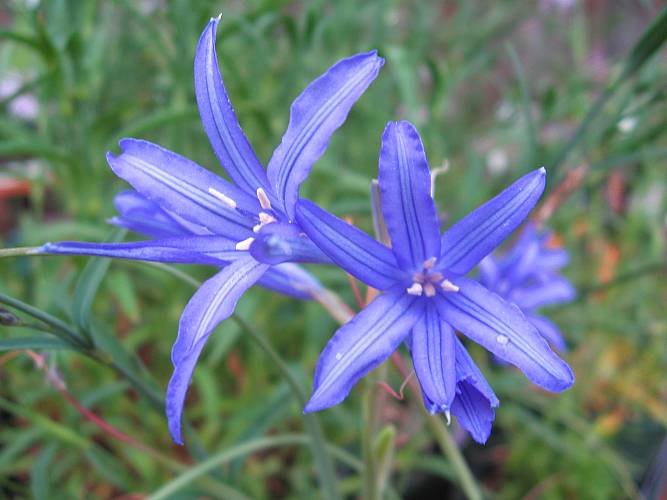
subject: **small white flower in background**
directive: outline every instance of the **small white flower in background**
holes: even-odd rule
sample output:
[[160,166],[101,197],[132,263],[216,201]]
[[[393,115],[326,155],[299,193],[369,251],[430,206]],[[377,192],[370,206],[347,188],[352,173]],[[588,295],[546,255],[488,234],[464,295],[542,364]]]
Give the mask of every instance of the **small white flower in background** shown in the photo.
[[[642,213],[651,218],[658,219],[663,211],[665,196],[667,194],[664,186],[660,184],[652,184],[645,190],[639,192],[632,196],[630,205],[632,211]],[[666,215],[665,223],[667,224],[667,217]]]
[[[9,114],[17,118],[27,121],[33,120],[38,116],[39,110],[39,104],[37,99],[33,93],[24,93],[17,96],[9,102],[7,110]],[[25,78],[18,73],[8,73],[4,78],[0,80],[0,99],[6,99],[20,89],[25,82]]]
[[577,0],[540,0],[540,8],[545,11],[552,10],[556,10],[562,13],[566,13],[574,8],[577,3]]
[[632,132],[635,128],[637,124],[637,118],[633,116],[627,116],[618,121],[617,127],[621,133],[628,133]]
[[515,111],[513,106],[508,100],[502,100],[498,106],[495,113],[496,119],[501,122],[505,122],[510,120],[513,116]]
[[488,153],[486,157],[486,161],[487,169],[489,173],[495,176],[500,175],[507,171],[509,163],[509,159],[506,151],[500,148],[492,148]]

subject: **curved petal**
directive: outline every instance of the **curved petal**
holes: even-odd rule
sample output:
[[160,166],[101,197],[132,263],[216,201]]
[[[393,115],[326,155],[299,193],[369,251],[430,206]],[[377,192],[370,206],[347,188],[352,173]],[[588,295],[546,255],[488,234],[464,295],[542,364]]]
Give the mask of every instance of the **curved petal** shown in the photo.
[[275,222],[263,227],[256,236],[249,249],[252,256],[258,261],[273,265],[285,262],[331,263],[330,259],[304,234],[300,230],[296,224]]
[[499,263],[493,255],[489,255],[480,261],[478,266],[479,268],[479,281],[485,286],[490,289],[495,289],[501,279]]
[[472,359],[466,349],[460,341],[456,338],[456,363],[457,393],[451,409],[452,414],[456,417],[460,425],[469,432],[475,441],[484,444],[489,437],[495,416],[494,408],[500,405],[498,399],[483,375]]
[[174,365],[174,371],[168,385],[166,396],[166,413],[170,432],[174,441],[182,445],[180,424],[185,397],[197,360],[206,341],[217,325],[232,314],[241,295],[259,279],[269,266],[259,263],[248,256],[232,263],[202,285],[192,297],[185,308],[180,319],[178,336],[172,350],[172,361]]
[[212,18],[199,39],[195,55],[194,70],[195,94],[202,122],[212,148],[221,164],[235,183],[247,193],[254,195],[258,187],[262,187],[267,193],[271,191],[268,187],[268,180],[265,171],[240,126],[226,91],[219,67],[216,52],[216,30],[220,18]]
[[39,253],[65,255],[84,255],[146,261],[174,263],[203,264],[217,266],[224,265],[225,261],[230,260],[237,254],[234,247],[234,243],[225,238],[217,237],[175,237],[153,240],[124,243],[105,243],[67,242],[47,243],[41,247]]
[[499,401],[496,395],[486,379],[474,361],[461,341],[457,337],[455,340],[456,366],[456,375],[457,383],[465,381],[475,387],[488,401],[490,406],[495,407],[499,406]]
[[262,286],[295,298],[306,300],[312,299],[314,295],[322,289],[320,283],[309,273],[296,264],[288,263],[282,263],[269,268],[259,281],[258,284]]
[[150,237],[157,238],[189,234],[180,224],[158,205],[149,200],[132,190],[127,190],[117,194],[114,198],[114,204],[120,216],[108,220],[112,224],[126,228],[134,232]]
[[312,166],[323,154],[333,133],[343,124],[352,106],[377,76],[385,61],[374,51],[355,55],[340,61],[311,83],[294,101],[291,108],[289,124],[280,144],[274,152],[267,168],[268,177],[285,212],[290,220],[294,219],[299,186],[307,177]]
[[392,247],[398,263],[403,269],[419,270],[426,260],[440,255],[440,235],[435,206],[430,193],[431,179],[427,160],[420,136],[414,126],[406,121],[388,123],[384,131],[379,159],[379,180],[383,213],[392,242]]
[[457,386],[458,392],[456,397],[452,404],[451,412],[457,419],[460,425],[468,432],[475,441],[481,444],[485,444],[492,430],[492,425],[495,418],[495,414],[494,407],[488,399],[479,391],[475,385],[466,380],[462,380]]
[[429,403],[428,410],[432,413],[448,410],[451,406],[455,396],[456,384],[455,349],[455,334],[453,330],[448,324],[441,321],[434,303],[427,299],[424,313],[420,319],[416,322],[412,330],[411,341],[411,353],[415,371],[423,392]]
[[541,335],[554,347],[560,352],[567,351],[567,345],[563,336],[558,326],[546,317],[537,315],[528,315],[527,313],[526,317],[538,330]]
[[537,259],[536,265],[540,269],[546,271],[556,271],[566,266],[569,262],[569,254],[566,249],[557,248],[543,249]]
[[[245,239],[254,222],[251,218],[243,216],[241,211],[248,213],[258,213],[260,208],[257,201],[219,177],[186,158],[146,141],[131,139],[120,140],[122,154],[115,156],[108,154],[107,161],[116,174],[128,182],[143,196],[159,205],[164,209],[173,212],[190,221],[205,227],[219,234],[239,240]],[[237,209],[233,208],[211,192],[210,189],[234,201]]]
[[442,255],[436,267],[459,274],[465,274],[490,253],[522,222],[532,209],[544,190],[546,171],[543,167],[522,177],[499,194],[473,211],[449,229],[442,235],[441,244]]
[[459,288],[459,292],[447,292],[436,298],[442,318],[464,334],[500,358],[518,367],[534,383],[550,391],[559,392],[565,390],[573,384],[574,376],[569,366],[554,353],[532,324],[525,319],[523,314],[516,305],[507,302],[474,281],[462,277],[456,279],[455,283]]
[[395,350],[408,334],[410,329],[423,313],[424,300],[405,293],[402,288],[396,288],[380,296],[336,332],[321,354],[315,373],[313,394],[305,408],[305,412],[318,411],[337,404],[344,400],[355,383],[368,372],[387,358]]
[[308,200],[300,200],[297,205],[297,222],[313,242],[317,246],[337,264],[347,272],[369,285],[380,290],[386,290],[405,277],[403,272],[396,266],[395,258],[390,249],[386,247],[355,227],[332,215]]
[[517,287],[512,290],[511,300],[524,309],[530,310],[545,306],[568,302],[573,300],[576,296],[576,290],[568,280],[559,276],[551,275],[542,283],[529,286]]

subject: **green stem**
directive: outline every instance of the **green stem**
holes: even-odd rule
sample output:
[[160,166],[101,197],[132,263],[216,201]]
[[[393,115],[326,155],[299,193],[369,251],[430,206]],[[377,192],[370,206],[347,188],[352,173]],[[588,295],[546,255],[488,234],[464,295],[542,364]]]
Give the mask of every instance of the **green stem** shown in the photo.
[[441,450],[447,455],[459,481],[459,485],[469,500],[483,500],[483,495],[459,448],[449,432],[446,426],[438,416],[431,415],[422,404],[418,404],[423,416],[430,428]]
[[10,306],[50,326],[53,334],[79,349],[85,350],[91,347],[77,332],[68,325],[60,320],[30,305],[18,300],[4,294],[0,294],[0,303]]
[[[326,450],[326,443],[323,432],[316,415],[312,414],[303,414],[306,429],[311,439],[311,446],[316,464],[316,470],[322,487],[327,499],[334,500],[340,498],[337,487],[336,475],[333,464]],[[257,332],[242,318],[234,313],[233,317],[239,325],[257,344],[269,357],[291,387],[292,391],[300,406],[304,407],[307,402],[307,396],[300,384],[287,365],[264,337]]]
[[363,498],[370,500],[381,500],[377,486],[376,478],[377,472],[372,448],[373,438],[375,434],[375,406],[376,400],[375,396],[374,385],[366,381],[362,402],[362,420],[363,424],[362,435],[362,444],[364,468],[363,474],[364,482]]
[[32,256],[39,255],[39,251],[40,247],[16,247],[12,248],[6,248],[0,249],[0,258],[6,257],[27,256]]

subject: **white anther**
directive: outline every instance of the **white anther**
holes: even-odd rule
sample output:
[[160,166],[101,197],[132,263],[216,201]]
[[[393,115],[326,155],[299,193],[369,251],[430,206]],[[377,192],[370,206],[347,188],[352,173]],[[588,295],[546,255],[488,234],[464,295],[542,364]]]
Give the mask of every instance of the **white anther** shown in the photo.
[[424,293],[427,297],[431,297],[435,296],[436,292],[436,290],[434,286],[431,282],[427,282],[423,284],[423,289]]
[[254,233],[258,233],[261,229],[263,226],[263,224],[259,223],[261,224],[255,224],[257,225],[253,226],[253,229],[252,229]]
[[263,189],[264,188],[259,187],[256,191],[256,194],[260,204],[261,208],[265,210],[270,210],[271,208],[271,204],[269,199],[266,193]]
[[436,257],[432,257],[423,262],[423,268],[427,270],[432,268],[435,264],[437,260],[437,258]]
[[414,283],[406,290],[408,294],[409,294],[417,296],[421,296],[423,291],[423,286],[419,283]]
[[445,279],[440,285],[442,289],[446,292],[457,292],[459,291],[459,287],[455,285],[450,281]]
[[235,246],[236,250],[242,251],[245,250],[249,250],[250,247],[254,240],[253,236],[246,239],[238,242]]
[[229,207],[233,209],[237,208],[237,203],[233,199],[229,197],[212,187],[208,187],[208,192],[224,203]]
[[451,413],[449,409],[446,409],[444,412],[446,419],[448,427],[451,423]]

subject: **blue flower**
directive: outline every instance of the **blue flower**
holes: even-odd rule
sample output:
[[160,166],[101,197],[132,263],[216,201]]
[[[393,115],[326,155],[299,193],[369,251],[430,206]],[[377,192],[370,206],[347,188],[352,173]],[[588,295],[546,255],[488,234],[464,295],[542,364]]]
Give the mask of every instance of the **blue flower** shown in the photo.
[[502,257],[490,255],[480,262],[480,282],[490,290],[520,307],[526,317],[538,330],[546,340],[558,350],[566,350],[567,346],[559,329],[552,321],[535,313],[540,307],[564,303],[574,300],[577,291],[568,280],[559,274],[558,270],[565,266],[569,259],[568,253],[562,249],[548,248],[547,243],[551,236],[548,232],[540,233],[533,224],[528,223],[516,244]]
[[223,268],[200,287],[186,306],[180,319],[178,335],[172,351],[174,370],[167,389],[166,410],[170,432],[176,443],[182,443],[180,424],[185,396],[197,360],[210,334],[219,323],[231,315],[238,300],[256,282],[293,295],[307,295],[315,280],[294,266],[281,264],[287,261],[330,262],[328,258],[307,239],[293,221],[299,186],[306,179],[312,166],[323,154],[334,131],[343,124],[352,106],[376,77],[384,61],[375,52],[361,53],[340,61],[309,85],[292,105],[288,127],[265,170],[242,131],[222,81],[215,48],[218,18],[211,20],[201,35],[196,52],[194,66],[195,93],[203,125],[214,152],[233,182],[229,182],[184,157],[149,142],[124,138],[120,143],[122,153],[117,156],[108,153],[107,160],[114,173],[132,185],[135,191],[120,195],[116,200],[120,215],[114,222],[151,237],[148,241],[114,244],[66,242],[45,244],[40,251],[53,254],[79,254],[164,262],[207,264]]
[[356,381],[389,356],[405,340],[410,347],[415,371],[421,385],[426,406],[432,412],[452,413],[478,442],[486,442],[499,401],[455,334],[457,330],[501,358],[519,367],[530,380],[549,391],[561,391],[573,385],[574,377],[570,367],[556,355],[519,309],[465,275],[515,229],[529,213],[545,188],[545,170],[541,168],[522,177],[497,196],[481,206],[440,235],[435,205],[430,193],[430,173],[422,143],[417,131],[409,122],[388,123],[383,135],[379,161],[379,180],[382,210],[392,242],[391,249],[306,200],[297,203],[297,220],[310,239],[338,265],[365,283],[384,292],[334,334],[322,353],[315,373],[313,394],[304,411],[318,411],[342,402]]

